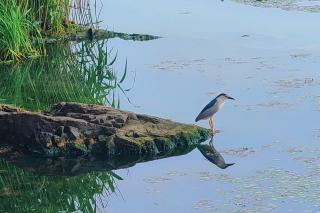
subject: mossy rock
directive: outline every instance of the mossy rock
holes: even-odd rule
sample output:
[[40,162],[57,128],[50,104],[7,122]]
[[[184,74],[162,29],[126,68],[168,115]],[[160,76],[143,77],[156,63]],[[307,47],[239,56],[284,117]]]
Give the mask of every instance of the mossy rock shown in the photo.
[[155,155],[162,152],[166,152],[181,147],[186,147],[194,145],[204,141],[212,135],[209,130],[194,125],[190,125],[179,123],[166,119],[119,110],[105,106],[63,102],[55,105],[50,113],[39,113],[30,112],[10,106],[0,106],[0,136],[3,140],[0,142],[0,146],[9,146],[13,148],[24,152],[33,153],[44,157],[61,156],[68,156],[66,157],[89,155],[101,155],[110,158],[121,155]]

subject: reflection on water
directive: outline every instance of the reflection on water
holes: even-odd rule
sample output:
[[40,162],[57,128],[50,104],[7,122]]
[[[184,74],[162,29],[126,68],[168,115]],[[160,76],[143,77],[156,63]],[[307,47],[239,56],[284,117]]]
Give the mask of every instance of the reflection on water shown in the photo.
[[109,39],[110,38],[119,38],[124,40],[141,41],[146,41],[158,39],[161,37],[157,36],[156,36],[144,34],[130,34],[118,32],[108,31],[108,33],[106,37]]
[[209,161],[214,164],[218,167],[222,169],[225,169],[230,166],[234,165],[234,163],[226,163],[222,155],[217,151],[213,145],[213,136],[212,136],[209,142],[209,145],[205,144],[201,144],[197,146],[198,149],[205,158]]
[[134,166],[138,163],[140,163],[172,157],[178,156],[185,155],[189,153],[197,147],[195,146],[182,146],[175,149],[163,152],[158,153],[153,155],[132,155],[128,156],[120,155],[114,157],[110,159],[103,156],[83,156],[76,158],[57,157],[53,158],[39,158],[23,154],[14,150],[7,150],[5,154],[1,154],[2,158],[18,167],[23,169],[29,172],[34,172],[37,174],[48,176],[60,175],[61,176],[73,176],[86,174],[92,172],[109,171],[118,169],[129,168]]
[[[35,60],[31,60],[16,64],[0,65],[0,103],[14,105],[31,110],[48,110],[54,104],[61,101],[78,102],[100,104],[108,104],[114,107],[120,107],[117,91],[125,92],[121,85],[126,78],[127,64],[123,65],[122,73],[116,73],[113,67],[117,59],[117,55],[107,46],[107,40],[99,40],[61,43],[48,45],[46,49],[48,56]],[[86,170],[81,170],[83,159],[55,159],[23,158],[17,153],[11,153],[6,156],[7,161],[0,157],[0,212],[96,212],[105,205],[110,194],[116,192],[116,181],[123,179],[112,171],[113,166],[107,167],[107,162],[102,162],[96,166],[93,162],[91,167]],[[102,163],[106,168],[103,173],[91,168],[94,166],[99,167]],[[75,175],[70,178],[66,175]],[[5,147],[0,147],[0,151]]]
[[[116,181],[123,179],[111,171],[103,172],[93,172],[84,175],[72,177],[59,176],[59,174],[52,176],[41,176],[24,170],[12,165],[5,160],[0,159],[0,212],[70,212],[82,211],[83,212],[95,212],[99,210],[97,202],[102,199],[106,200],[111,194],[116,192]],[[30,169],[33,167],[30,164]]]
[[[127,32],[139,31],[166,37],[146,44],[134,44],[118,40],[111,41],[135,63],[130,66],[137,71],[137,82],[134,93],[131,97],[141,106],[138,110],[146,113],[155,114],[186,122],[192,122],[200,103],[205,103],[208,98],[222,91],[236,93],[240,100],[236,108],[224,108],[216,119],[224,133],[215,136],[214,150],[206,145],[208,151],[204,153],[216,160],[220,157],[212,153],[218,150],[228,163],[237,163],[225,170],[217,168],[208,161],[196,150],[187,155],[177,158],[139,165],[130,169],[130,181],[123,181],[118,185],[126,199],[126,205],[121,201],[110,202],[109,211],[114,212],[125,212],[129,209],[133,212],[151,211],[156,212],[286,212],[315,212],[319,210],[319,181],[316,177],[319,172],[318,160],[319,138],[315,136],[315,130],[319,128],[319,66],[320,62],[318,21],[320,13],[296,12],[317,9],[315,3],[320,1],[290,0],[259,1],[251,0],[214,1],[204,0],[200,5],[198,1],[159,1],[153,2],[142,0],[133,2],[128,0],[115,1],[109,0],[107,5],[110,12],[104,15],[108,25]],[[292,146],[310,148],[309,152],[296,152],[289,156],[282,151]],[[123,5],[128,5],[125,9],[127,16],[117,15],[117,9]],[[130,15],[141,8],[140,15]],[[183,175],[165,176],[170,172]],[[119,171],[122,176],[126,176],[126,171]],[[137,204],[137,200],[143,200],[143,205]],[[305,7],[311,3],[314,9]],[[181,15],[182,10],[188,14]],[[142,26],[140,20],[145,20]],[[207,126],[205,122],[199,124]],[[146,182],[140,180],[151,180]]]
[[17,64],[4,65],[0,66],[0,102],[7,104],[11,104],[26,108],[30,110],[48,109],[53,104],[62,101],[71,101],[87,103],[102,104],[108,103],[113,106],[120,105],[116,98],[115,89],[120,88],[122,91],[121,84],[126,76],[126,64],[122,76],[117,76],[115,71],[112,67],[118,57],[108,49],[107,40],[95,41],[90,42],[86,41],[76,43],[70,42],[47,46],[47,50],[48,56],[37,60],[32,60]]
[[6,153],[0,160],[0,212],[10,212],[14,209],[19,212],[27,212],[31,211],[44,212],[57,212],[61,211],[72,212],[76,211],[87,212],[103,212],[99,207],[105,208],[108,203],[108,197],[117,191],[116,182],[123,179],[113,170],[131,167],[139,163],[184,155],[189,153],[197,147],[206,158],[221,168],[225,168],[233,164],[225,164],[223,157],[216,151],[212,145],[198,145],[200,146],[179,147],[174,150],[169,151],[150,156],[131,156],[128,158],[121,156],[111,159],[100,158],[84,156],[76,159],[70,159],[61,157],[55,158],[38,158],[27,156],[17,152]]
[[[76,41],[81,41],[92,40],[90,41],[96,40],[107,39],[118,38],[123,40],[140,41],[146,41],[158,39],[161,37],[152,35],[144,34],[137,34],[135,33],[131,34],[111,31],[89,28],[75,34],[73,34],[68,36],[63,40]],[[46,43],[55,43],[63,39],[51,38],[53,39],[48,39]]]

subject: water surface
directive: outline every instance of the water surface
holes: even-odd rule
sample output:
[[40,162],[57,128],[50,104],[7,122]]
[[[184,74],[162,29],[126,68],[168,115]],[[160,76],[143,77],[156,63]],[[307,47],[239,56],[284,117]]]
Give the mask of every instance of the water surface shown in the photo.
[[[111,66],[121,74],[127,59],[128,63],[127,76],[122,88],[133,88],[124,95],[119,91],[115,93],[120,100],[120,108],[127,110],[159,116],[182,122],[193,124],[196,116],[205,105],[220,92],[225,92],[237,100],[228,102],[215,118],[216,126],[221,132],[213,138],[213,145],[227,163],[236,163],[226,169],[220,169],[210,162],[195,148],[188,154],[130,165],[130,167],[113,169],[113,173],[99,173],[108,175],[105,180],[116,174],[118,178],[112,178],[111,187],[116,184],[115,190],[110,190],[110,184],[101,188],[99,184],[90,186],[73,177],[70,182],[63,178],[60,182],[66,189],[76,181],[80,183],[79,188],[86,190],[91,187],[93,193],[85,194],[90,201],[86,206],[98,206],[91,211],[104,212],[271,212],[315,212],[320,209],[320,184],[318,176],[320,171],[319,147],[320,131],[319,121],[320,101],[319,89],[320,41],[318,22],[320,15],[317,11],[317,5],[311,10],[301,9],[292,5],[309,5],[310,1],[287,1],[287,7],[278,0],[269,5],[253,1],[217,1],[201,0],[151,1],[141,0],[135,1],[123,0],[115,1],[107,0],[104,4],[100,18],[105,21],[100,26],[117,32],[150,34],[163,37],[156,40],[141,42],[127,41],[115,38],[108,41],[110,46],[117,51],[117,61]],[[73,195],[83,197],[75,190],[71,190],[75,203],[74,208],[90,213],[76,203],[87,203],[87,199],[76,199]],[[207,121],[201,121],[199,125],[207,127]],[[88,179],[88,173],[82,177]],[[50,191],[50,187],[43,187]],[[126,100],[130,97],[131,103]]]
[[[268,211],[281,212],[288,210],[294,212],[319,210],[319,191],[317,174],[319,174],[319,112],[319,75],[318,68],[320,63],[318,13],[292,8],[288,11],[284,8],[278,7],[279,1],[274,5],[267,8],[250,6],[230,1],[177,1],[145,1],[108,1],[105,5],[109,12],[104,14],[108,28],[126,32],[143,32],[162,36],[163,38],[142,44],[115,40],[110,41],[120,51],[120,57],[127,58],[132,75],[136,75],[134,90],[128,95],[137,107],[123,102],[122,108],[155,115],[194,124],[194,118],[204,105],[221,92],[225,92],[237,100],[226,104],[224,109],[216,115],[216,127],[222,131],[214,139],[216,149],[220,151],[227,161],[236,164],[222,171],[206,160],[197,149],[184,156],[136,165],[132,168],[118,171],[124,179],[118,185],[123,198],[115,197],[109,202],[108,209],[112,212],[124,212],[128,209],[134,212],[144,211],[163,212],[264,212]],[[205,128],[208,124],[204,121],[199,124]],[[126,15],[117,13],[121,9]]]

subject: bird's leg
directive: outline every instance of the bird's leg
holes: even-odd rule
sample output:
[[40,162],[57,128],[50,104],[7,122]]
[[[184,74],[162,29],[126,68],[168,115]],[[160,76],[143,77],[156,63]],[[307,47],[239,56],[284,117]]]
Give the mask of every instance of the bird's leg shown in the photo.
[[[210,117],[209,121],[209,125],[211,130],[212,130],[212,122]],[[213,132],[213,134],[214,134],[214,133]]]
[[211,120],[212,118],[211,122],[212,124],[212,128],[215,133],[216,131],[216,130],[214,126],[214,118],[212,116]]
[[213,134],[217,133],[216,132],[215,128],[214,127],[213,120],[212,116],[209,120],[209,124]]

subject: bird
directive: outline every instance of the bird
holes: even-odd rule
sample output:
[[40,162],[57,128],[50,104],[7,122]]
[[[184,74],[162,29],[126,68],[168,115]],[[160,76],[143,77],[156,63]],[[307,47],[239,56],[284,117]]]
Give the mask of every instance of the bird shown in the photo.
[[214,128],[213,118],[214,114],[220,110],[223,106],[226,100],[228,99],[235,100],[235,99],[225,94],[226,93],[221,93],[206,105],[202,110],[197,117],[196,116],[195,122],[197,122],[200,120],[205,120],[209,119],[209,125],[211,129],[213,134],[214,134],[218,131]]
[[205,144],[201,144],[197,146],[198,149],[205,158],[209,161],[214,164],[218,167],[222,169],[225,169],[230,166],[234,165],[234,163],[226,163],[223,157],[215,148],[212,143],[213,137],[212,137],[209,143],[209,145]]

